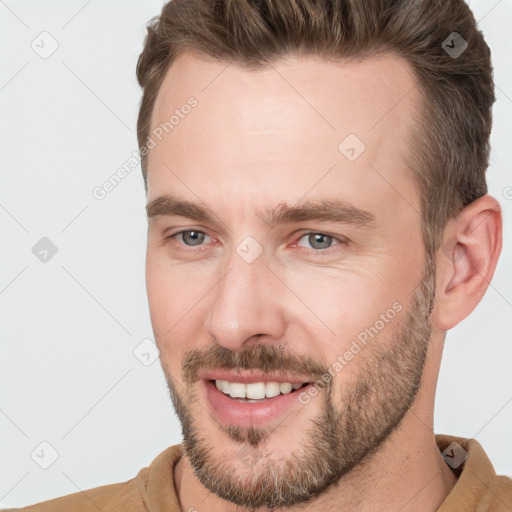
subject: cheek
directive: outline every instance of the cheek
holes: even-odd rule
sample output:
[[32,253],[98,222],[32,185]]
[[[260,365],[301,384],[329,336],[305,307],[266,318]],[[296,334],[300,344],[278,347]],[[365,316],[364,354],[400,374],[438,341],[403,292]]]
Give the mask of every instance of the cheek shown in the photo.
[[155,322],[159,324],[163,321],[170,323],[176,318],[185,314],[187,305],[196,285],[192,285],[193,277],[187,269],[182,265],[171,262],[164,250],[158,249],[148,249],[146,256],[146,270],[145,274],[148,299],[151,315]]
[[163,327],[163,323],[166,319],[169,311],[173,311],[169,306],[170,296],[169,292],[171,284],[167,274],[162,271],[155,258],[148,252],[146,258],[146,270],[145,274],[146,284],[146,288],[150,313],[152,324],[156,334],[161,331]]
[[199,279],[183,266],[175,264],[171,265],[158,256],[148,254],[146,260],[146,287],[151,320],[156,342],[165,366],[172,372],[180,369],[179,365],[185,352],[191,348],[201,335],[201,323],[205,317],[205,308],[208,301],[206,295],[211,287],[206,279]]
[[[300,284],[291,287],[307,306],[307,311],[302,304],[296,304],[304,314],[294,314],[295,320],[300,322],[301,330],[306,333],[309,345],[308,350],[314,350],[322,354],[326,364],[331,365],[337,360],[337,356],[345,354],[352,347],[355,340],[359,340],[362,348],[365,341],[388,338],[392,334],[396,321],[404,307],[404,301],[408,292],[401,289],[400,280],[391,280],[389,274],[382,270],[377,273],[369,270],[363,272],[338,273],[330,272],[315,272],[306,279],[303,272]],[[290,274],[287,279],[294,279]],[[347,358],[353,358],[349,353]],[[354,355],[353,360],[358,358]]]
[[160,258],[148,252],[146,259],[146,288],[151,319],[154,331],[160,342],[165,338],[171,336],[179,319],[185,316],[190,306],[187,307],[189,300],[190,286],[187,286],[184,278],[179,271],[162,262]]

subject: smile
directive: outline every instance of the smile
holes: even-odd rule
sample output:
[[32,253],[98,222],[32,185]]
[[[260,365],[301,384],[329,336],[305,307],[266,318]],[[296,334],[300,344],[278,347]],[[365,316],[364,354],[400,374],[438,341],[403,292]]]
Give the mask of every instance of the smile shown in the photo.
[[245,401],[258,401],[278,396],[282,394],[285,395],[291,393],[293,389],[294,391],[305,385],[300,383],[278,382],[264,382],[248,383],[230,382],[225,380],[215,379],[216,388],[224,394],[236,399],[242,399]]

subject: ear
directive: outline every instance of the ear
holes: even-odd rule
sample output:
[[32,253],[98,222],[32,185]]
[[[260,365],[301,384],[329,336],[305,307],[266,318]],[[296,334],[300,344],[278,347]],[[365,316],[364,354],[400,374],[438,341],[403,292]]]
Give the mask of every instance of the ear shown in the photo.
[[493,196],[485,195],[472,202],[460,212],[456,219],[451,220],[446,227],[441,246],[436,256],[436,302],[432,315],[433,325],[442,330],[449,330],[465,318],[474,310],[487,290],[494,273],[502,247],[502,217],[500,204]]

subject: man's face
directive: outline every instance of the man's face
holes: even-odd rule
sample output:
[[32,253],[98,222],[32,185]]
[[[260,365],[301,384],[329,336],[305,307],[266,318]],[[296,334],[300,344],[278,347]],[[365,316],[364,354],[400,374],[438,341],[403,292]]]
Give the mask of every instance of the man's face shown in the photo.
[[[292,59],[253,71],[184,54],[173,63],[163,82],[154,110],[153,130],[174,115],[173,125],[149,153],[148,204],[167,195],[172,201],[158,200],[150,210],[146,274],[151,320],[173,403],[183,426],[185,452],[203,486],[225,499],[246,507],[276,507],[304,502],[328,488],[378,448],[406,415],[420,386],[430,333],[429,315],[433,298],[433,276],[426,272],[418,192],[405,161],[419,95],[409,65],[393,56],[333,64],[316,58]],[[271,394],[277,387],[284,395],[249,402],[230,397],[216,387],[215,378],[236,383],[222,388],[233,395],[246,391]],[[243,378],[258,373],[251,386],[241,385]],[[285,383],[304,385],[296,390]]]

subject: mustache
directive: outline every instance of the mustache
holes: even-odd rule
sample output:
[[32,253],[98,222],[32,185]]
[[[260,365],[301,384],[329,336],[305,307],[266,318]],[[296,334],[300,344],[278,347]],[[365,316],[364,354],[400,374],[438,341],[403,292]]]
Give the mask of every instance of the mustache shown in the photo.
[[321,360],[310,355],[297,355],[287,352],[284,345],[268,344],[260,344],[247,347],[237,352],[218,345],[205,350],[193,349],[185,353],[183,361],[182,379],[185,384],[191,385],[198,381],[198,375],[201,370],[210,370],[217,369],[228,370],[239,369],[259,371],[264,373],[273,372],[281,372],[289,374],[306,374],[316,381],[329,370]]

